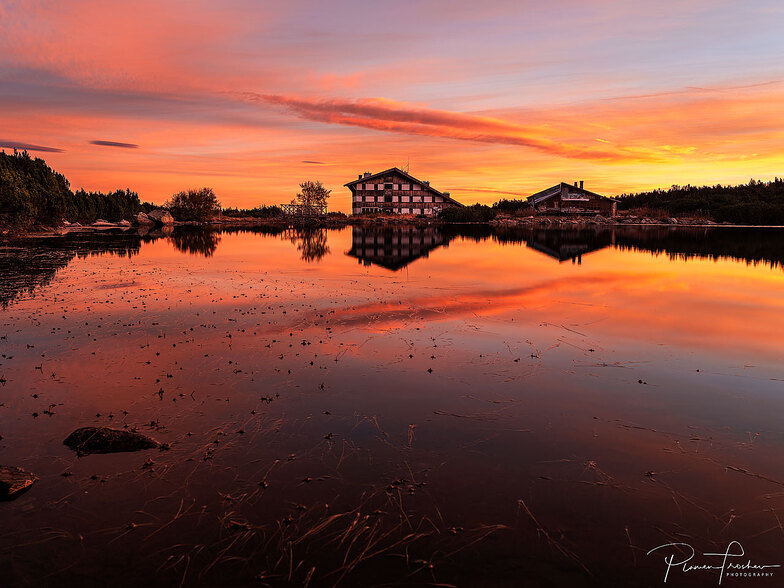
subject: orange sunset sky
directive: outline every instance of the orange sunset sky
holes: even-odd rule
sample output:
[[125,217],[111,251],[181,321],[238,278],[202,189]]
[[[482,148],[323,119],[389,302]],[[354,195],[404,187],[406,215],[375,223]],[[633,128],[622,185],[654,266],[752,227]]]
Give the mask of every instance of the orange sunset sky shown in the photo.
[[560,181],[585,180],[587,188],[608,194],[681,184],[738,183],[784,175],[784,4],[780,0],[540,1],[405,0],[389,2],[343,0],[270,2],[245,0],[204,1],[0,0],[0,147],[31,150],[69,178],[74,189],[109,190],[128,187],[143,199],[161,203],[179,189],[212,186],[224,206],[246,207],[290,201],[302,180],[319,179],[333,190],[332,209],[350,211],[347,183],[363,172],[410,164],[410,172],[463,202],[490,203],[502,197],[525,196]]

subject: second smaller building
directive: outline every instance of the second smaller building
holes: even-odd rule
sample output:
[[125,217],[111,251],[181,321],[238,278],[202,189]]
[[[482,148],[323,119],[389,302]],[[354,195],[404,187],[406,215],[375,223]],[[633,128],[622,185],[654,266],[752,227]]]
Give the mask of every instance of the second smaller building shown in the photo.
[[534,194],[527,199],[536,212],[544,214],[600,214],[606,216],[615,216],[617,211],[617,200],[586,190],[581,180],[578,187],[578,182],[574,182],[574,186],[563,182],[552,187]]

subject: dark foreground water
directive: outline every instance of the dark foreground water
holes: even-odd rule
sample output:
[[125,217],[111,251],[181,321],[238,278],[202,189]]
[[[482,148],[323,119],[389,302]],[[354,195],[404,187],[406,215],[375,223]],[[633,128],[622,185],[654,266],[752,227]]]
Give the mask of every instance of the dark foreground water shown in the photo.
[[[558,231],[378,227],[323,231],[124,233],[34,239],[0,251],[0,464],[24,467],[41,478],[26,494],[0,505],[0,586],[665,586],[734,586],[780,586],[784,561],[784,235],[783,229],[617,229]],[[137,429],[167,444],[169,450],[79,457],[61,442],[74,428],[93,425]]]

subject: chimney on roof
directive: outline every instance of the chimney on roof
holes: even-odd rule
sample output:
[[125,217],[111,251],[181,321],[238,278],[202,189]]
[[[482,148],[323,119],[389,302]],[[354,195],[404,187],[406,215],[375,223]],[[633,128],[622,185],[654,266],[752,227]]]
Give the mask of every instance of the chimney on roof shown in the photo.
[[428,186],[430,185],[430,182],[428,181],[423,181],[424,184]]
[[580,180],[579,185],[580,189],[583,189],[584,183],[584,181],[582,180]]
[[372,175],[371,172],[364,172],[364,177],[366,178],[371,176]]
[[574,181],[574,187],[578,187],[578,182],[576,181]]
[[362,173],[361,175],[360,173],[358,176],[358,180],[359,179],[361,180],[363,177]]

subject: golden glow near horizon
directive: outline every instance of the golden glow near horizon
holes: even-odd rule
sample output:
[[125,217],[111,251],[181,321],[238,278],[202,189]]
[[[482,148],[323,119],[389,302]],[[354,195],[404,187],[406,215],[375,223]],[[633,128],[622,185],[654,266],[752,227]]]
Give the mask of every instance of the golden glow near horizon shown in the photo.
[[349,192],[342,186],[361,172],[402,165],[464,203],[490,203],[502,197],[524,196],[560,181],[584,180],[590,189],[609,194],[681,184],[739,183],[782,175],[784,128],[780,25],[784,9],[773,1],[741,6],[731,2],[665,1],[654,5],[613,1],[540,3],[496,1],[481,7],[469,2],[404,2],[385,7],[347,1],[335,6],[297,0],[285,6],[236,0],[217,6],[204,2],[13,1],[0,0],[0,146],[30,149],[71,180],[72,187],[98,190],[133,188],[144,199],[160,203],[177,190],[205,185],[213,187],[224,205],[245,207],[289,201],[303,179],[319,179],[333,190],[332,209],[350,211]]

